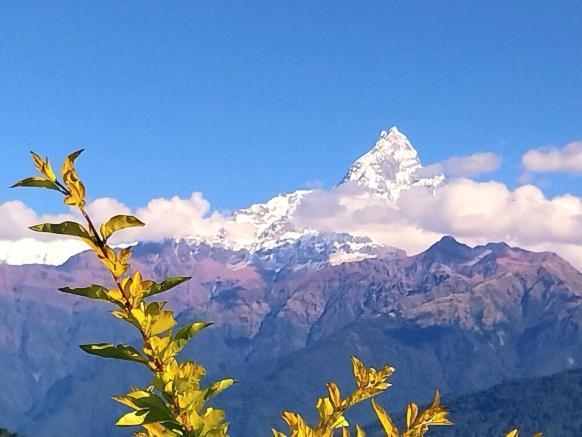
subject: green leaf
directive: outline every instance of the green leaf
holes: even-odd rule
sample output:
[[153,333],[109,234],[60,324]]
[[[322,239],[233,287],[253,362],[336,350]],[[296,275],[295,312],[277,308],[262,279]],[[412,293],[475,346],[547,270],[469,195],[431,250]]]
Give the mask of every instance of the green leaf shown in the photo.
[[174,421],[172,416],[168,409],[164,410],[160,410],[154,407],[155,408],[145,408],[127,413],[117,420],[116,425],[121,426],[129,426],[144,425],[144,424],[161,422],[165,424],[174,425],[170,427],[176,429],[176,425],[180,425]]
[[80,345],[81,349],[90,354],[106,358],[110,358],[130,361],[147,364],[147,360],[133,347],[126,345],[114,345],[106,343],[99,343],[95,344]]
[[126,395],[120,396],[113,396],[113,399],[134,409],[138,410],[143,409],[147,409],[155,411],[158,416],[162,417],[166,420],[171,420],[172,416],[171,411],[163,399],[154,393],[144,390],[134,390]]
[[209,326],[213,325],[213,322],[194,322],[185,326],[178,331],[173,337],[177,352],[181,351],[191,338],[192,338]]
[[29,227],[32,231],[74,236],[93,241],[92,238],[88,231],[80,224],[76,222],[67,221],[57,224],[52,224],[48,223],[40,224]]
[[51,189],[55,190],[60,191],[58,185],[54,182],[50,180],[43,177],[35,176],[20,180],[9,188],[22,187],[37,187]]
[[150,296],[164,292],[181,284],[187,281],[192,277],[182,277],[178,276],[176,277],[172,277],[168,278],[160,283],[154,283],[149,289],[144,292],[144,297]]
[[70,287],[59,288],[58,290],[62,292],[78,296],[86,297],[92,299],[98,300],[111,301],[108,295],[108,291],[105,287],[95,284],[90,285],[90,286],[82,288],[68,288]]
[[150,411],[146,409],[141,409],[143,410],[138,410],[127,413],[119,418],[115,424],[118,426],[133,426],[140,425],[148,423],[152,423],[152,421],[148,421],[148,416]]
[[387,412],[378,404],[372,399],[372,406],[381,425],[386,437],[397,437],[400,435],[398,430],[396,426],[392,420]]
[[122,229],[133,227],[142,227],[146,225],[135,217],[131,215],[117,215],[112,217],[105,223],[101,225],[100,230],[102,237],[105,241],[115,232]]
[[206,390],[205,397],[204,395],[205,401],[217,395],[238,381],[232,378],[225,378],[227,379],[222,379],[215,382],[209,387]]

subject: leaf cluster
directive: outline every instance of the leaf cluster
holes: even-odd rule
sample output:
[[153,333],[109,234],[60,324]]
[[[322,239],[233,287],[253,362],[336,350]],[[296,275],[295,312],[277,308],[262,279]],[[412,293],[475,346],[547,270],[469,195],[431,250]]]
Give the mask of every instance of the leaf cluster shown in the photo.
[[105,358],[129,361],[148,367],[152,375],[151,383],[143,388],[133,387],[128,393],[112,397],[131,410],[117,420],[117,426],[141,426],[142,430],[137,432],[135,436],[168,437],[218,437],[227,435],[227,425],[223,411],[206,405],[209,400],[233,384],[235,380],[231,378],[222,379],[206,386],[202,382],[206,372],[202,365],[192,360],[179,361],[178,355],[190,340],[212,323],[197,321],[178,328],[173,311],[167,308],[165,301],[158,301],[151,298],[188,281],[189,277],[171,277],[159,282],[144,278],[139,271],[130,271],[131,248],[116,249],[107,242],[113,234],[124,229],[144,226],[143,222],[131,215],[115,215],[97,227],[86,210],[85,187],[78,175],[74,165],[82,150],[70,154],[65,160],[61,169],[61,179],[57,178],[48,159],[32,152],[33,162],[39,174],[19,181],[12,186],[44,188],[60,192],[64,197],[64,203],[78,210],[86,223],[67,221],[60,223],[42,223],[29,228],[34,231],[75,237],[85,242],[111,274],[113,287],[97,284],[79,288],[62,287],[60,291],[68,294],[105,302],[113,305],[112,315],[136,329],[142,345],[138,348],[125,344],[96,343],[80,345],[81,349],[89,354]]

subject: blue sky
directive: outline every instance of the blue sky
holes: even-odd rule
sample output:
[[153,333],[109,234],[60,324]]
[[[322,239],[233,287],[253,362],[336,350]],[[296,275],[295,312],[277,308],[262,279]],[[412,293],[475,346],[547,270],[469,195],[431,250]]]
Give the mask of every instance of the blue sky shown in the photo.
[[[479,151],[492,151],[503,157],[503,167],[489,176],[515,187],[520,171],[520,158],[526,150],[551,143],[561,146],[582,136],[582,3],[575,1],[447,1],[443,2],[395,1],[211,1],[170,2],[122,1],[17,2],[0,4],[0,144],[2,167],[0,201],[21,198],[41,212],[58,203],[44,193],[10,191],[4,187],[31,172],[27,152],[30,148],[59,159],[79,146],[88,149],[79,166],[93,197],[111,196],[137,206],[156,196],[187,195],[201,190],[216,209],[237,208],[304,185],[316,179],[328,187],[340,179],[351,162],[373,144],[379,130],[395,124],[412,139],[426,164]],[[542,186],[547,195],[567,192],[582,195],[578,176],[550,176]]]

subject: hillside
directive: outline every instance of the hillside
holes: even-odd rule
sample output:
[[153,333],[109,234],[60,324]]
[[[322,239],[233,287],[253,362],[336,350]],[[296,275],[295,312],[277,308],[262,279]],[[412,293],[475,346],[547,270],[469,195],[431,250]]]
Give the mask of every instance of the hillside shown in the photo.
[[[288,268],[275,275],[262,264],[246,260],[244,253],[181,242],[139,245],[135,250],[136,265],[156,278],[166,275],[190,274],[193,280],[167,296],[181,323],[194,318],[217,321],[216,325],[202,334],[184,354],[201,358],[213,377],[230,375],[241,379],[227,398],[216,400],[228,410],[234,435],[259,434],[278,422],[283,407],[307,413],[328,378],[345,386],[351,383],[349,356],[354,353],[372,366],[391,362],[397,369],[387,401],[394,408],[403,408],[407,400],[427,401],[437,387],[446,395],[481,390],[515,378],[546,375],[575,367],[582,359],[582,341],[579,337],[582,275],[555,254],[529,252],[498,243],[471,248],[447,237],[414,258],[399,254],[337,265],[324,264],[313,267]],[[107,398],[118,387],[141,379],[133,367],[85,356],[76,346],[85,342],[131,340],[130,330],[111,320],[104,307],[53,291],[64,284],[77,285],[107,281],[100,267],[86,254],[79,254],[62,266],[0,266],[0,361],[3,368],[0,406],[6,414],[5,426],[33,435],[42,422],[45,436],[58,435],[66,427],[69,433],[81,436],[88,422],[94,431],[107,426],[121,410]],[[365,422],[368,411],[355,410],[355,417]]]

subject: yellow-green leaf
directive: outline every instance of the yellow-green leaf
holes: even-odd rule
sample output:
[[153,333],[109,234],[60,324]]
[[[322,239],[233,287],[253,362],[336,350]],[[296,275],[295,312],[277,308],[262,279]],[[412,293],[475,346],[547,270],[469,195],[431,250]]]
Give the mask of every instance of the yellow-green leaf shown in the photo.
[[232,378],[225,378],[227,379],[222,379],[214,382],[211,386],[207,388],[204,398],[207,400],[215,396],[229,387],[238,381]]
[[416,419],[418,412],[418,406],[414,403],[412,402],[408,404],[406,412],[406,427],[410,429],[413,425]]
[[152,423],[148,421],[148,416],[150,411],[146,409],[141,410],[133,411],[126,414],[119,418],[115,424],[118,426],[132,426],[141,425],[147,423]]
[[68,172],[74,169],[74,162],[78,157],[84,150],[83,148],[72,153],[67,156],[61,169],[61,174],[64,175]]
[[187,325],[182,328],[175,334],[173,338],[176,346],[176,351],[178,352],[182,350],[189,340],[195,336],[200,332],[207,327],[212,325],[212,322],[194,322]]
[[111,301],[111,299],[108,294],[108,291],[105,287],[95,284],[90,285],[90,286],[82,288],[73,288],[65,287],[57,289],[62,292],[78,296],[86,297],[92,299],[98,300]]
[[90,354],[106,358],[110,358],[138,362],[138,363],[147,364],[147,360],[133,347],[126,345],[114,345],[106,343],[98,343],[96,344],[87,344],[79,346],[81,349]]
[[120,396],[113,396],[113,399],[136,410],[140,410],[145,409],[150,410],[156,414],[156,416],[165,420],[172,420],[172,415],[171,410],[161,397],[149,391],[143,390],[134,390],[126,395]]
[[64,235],[74,236],[79,237],[83,239],[92,241],[92,238],[88,231],[80,224],[76,222],[67,221],[57,224],[53,224],[47,223],[30,226],[29,229],[38,232],[50,233]]
[[36,177],[31,177],[23,179],[14,184],[9,188],[22,187],[37,187],[50,189],[60,191],[58,185],[54,182],[50,180],[43,177],[35,176]]
[[329,397],[334,407],[338,408],[341,402],[341,398],[340,391],[337,385],[338,384],[332,383],[334,382],[330,382],[326,384],[328,389]]
[[34,164],[38,171],[51,181],[56,182],[56,176],[53,171],[49,162],[48,158],[42,159],[39,155],[32,151],[31,152]]
[[365,437],[365,433],[363,429],[358,425],[356,425],[356,437]]
[[157,315],[153,316],[153,321],[151,324],[150,330],[151,335],[157,335],[170,329],[176,324],[172,311],[167,311],[163,310]]
[[154,283],[149,289],[145,291],[144,296],[145,297],[151,296],[157,294],[164,292],[181,284],[187,281],[192,277],[186,277],[178,276],[176,277],[172,277],[168,278],[160,283]]
[[372,399],[372,405],[378,419],[387,437],[399,437],[399,433],[397,428],[387,412],[378,404]]
[[100,232],[103,239],[105,241],[115,232],[122,229],[133,227],[142,227],[146,225],[135,217],[131,215],[117,215],[112,217],[105,223],[100,226]]

